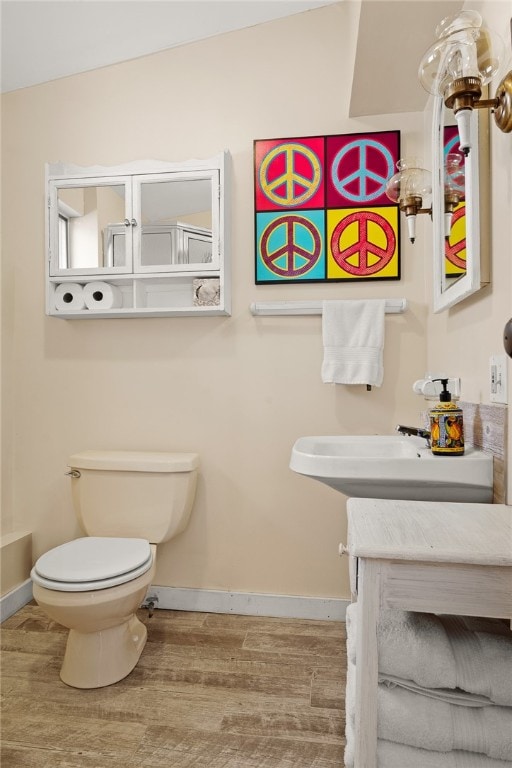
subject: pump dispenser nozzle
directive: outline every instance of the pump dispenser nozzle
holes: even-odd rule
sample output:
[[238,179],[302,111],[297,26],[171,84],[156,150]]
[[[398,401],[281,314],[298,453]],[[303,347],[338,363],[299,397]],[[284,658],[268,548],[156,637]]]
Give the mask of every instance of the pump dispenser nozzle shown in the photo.
[[439,396],[440,402],[451,402],[451,393],[448,391],[447,386],[448,382],[448,378],[438,378],[431,381],[440,381],[443,388]]

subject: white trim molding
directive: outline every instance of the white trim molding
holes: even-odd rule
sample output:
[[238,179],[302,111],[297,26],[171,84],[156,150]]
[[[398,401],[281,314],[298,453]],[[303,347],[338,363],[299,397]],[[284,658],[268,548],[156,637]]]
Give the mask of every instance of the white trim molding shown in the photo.
[[0,598],[0,623],[6,620],[33,599],[32,586],[32,581],[28,579],[23,583]]
[[219,613],[286,618],[344,621],[346,609],[350,603],[349,599],[252,593],[174,587],[153,585],[148,590],[145,606],[153,599],[156,608],[162,609]]
[[[237,592],[205,589],[181,588],[154,585],[149,588],[144,605],[154,600],[155,608],[173,610],[275,617],[317,620],[345,621],[345,612],[351,601],[347,599]],[[18,587],[0,598],[0,623],[6,620],[33,599],[32,582],[28,579]]]

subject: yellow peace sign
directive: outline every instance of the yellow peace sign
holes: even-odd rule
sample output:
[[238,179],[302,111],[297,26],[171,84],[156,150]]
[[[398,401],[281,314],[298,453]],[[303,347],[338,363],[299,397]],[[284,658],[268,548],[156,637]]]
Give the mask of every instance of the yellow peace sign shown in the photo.
[[[287,143],[276,147],[266,155],[260,167],[259,177],[260,187],[269,200],[278,205],[287,207],[300,205],[312,197],[319,188],[322,176],[320,163],[316,154],[310,148],[298,143]],[[298,169],[299,163],[305,167],[303,172]]]

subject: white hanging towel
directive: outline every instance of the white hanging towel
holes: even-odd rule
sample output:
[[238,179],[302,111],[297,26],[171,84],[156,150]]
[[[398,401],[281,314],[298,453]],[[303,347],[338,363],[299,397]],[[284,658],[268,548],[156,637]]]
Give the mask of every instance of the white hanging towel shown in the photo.
[[385,309],[385,299],[369,300],[324,301],[322,314],[324,355],[321,373],[323,383],[350,384],[361,384],[381,386],[383,378],[383,356]]

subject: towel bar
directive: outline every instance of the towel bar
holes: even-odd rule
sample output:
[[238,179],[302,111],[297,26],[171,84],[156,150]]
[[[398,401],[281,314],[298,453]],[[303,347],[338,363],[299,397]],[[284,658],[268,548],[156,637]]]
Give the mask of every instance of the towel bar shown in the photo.
[[[277,302],[255,302],[251,303],[250,308],[251,314],[256,316],[271,315],[322,315],[322,301],[279,301]],[[391,313],[403,313],[407,307],[407,299],[402,298],[396,299],[386,299],[385,308],[386,314]]]

